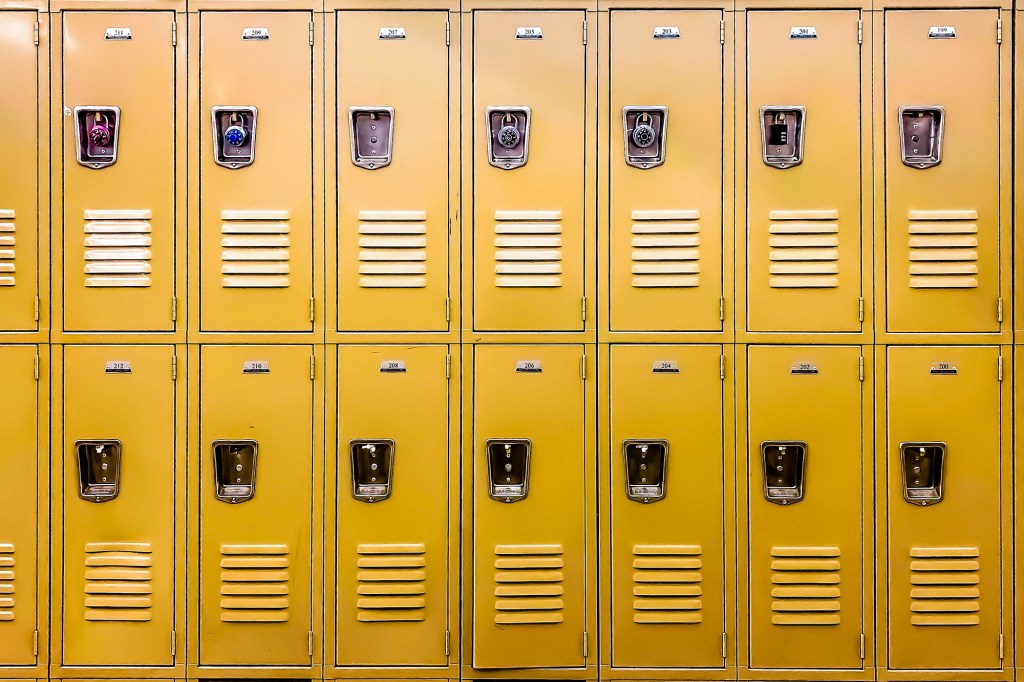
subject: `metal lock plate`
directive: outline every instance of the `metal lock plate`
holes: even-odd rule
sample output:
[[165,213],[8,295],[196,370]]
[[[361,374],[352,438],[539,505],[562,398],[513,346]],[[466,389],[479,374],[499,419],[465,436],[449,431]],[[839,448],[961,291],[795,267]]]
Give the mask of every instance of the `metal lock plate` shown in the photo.
[[532,445],[528,439],[490,439],[486,441],[489,488],[489,495],[492,499],[509,503],[525,499],[528,493],[530,461]]
[[935,505],[943,500],[943,468],[947,445],[942,442],[906,442],[900,444],[900,452],[904,499],[911,504],[922,506]]
[[775,504],[788,505],[801,501],[804,497],[804,484],[808,447],[805,441],[763,441],[761,445],[763,471],[764,493],[766,500]]
[[120,108],[115,106],[76,106],[73,113],[76,141],[76,155],[78,163],[91,169],[101,169],[113,165],[117,159],[120,116]]
[[76,440],[75,447],[79,468],[80,498],[90,502],[101,503],[115,499],[118,495],[121,463],[122,445],[118,439]]
[[495,106],[486,108],[485,114],[487,130],[488,157],[490,165],[505,170],[509,170],[523,166],[527,163],[528,159],[531,118],[531,108],[524,106]]
[[390,107],[365,107],[350,107],[349,112],[350,146],[352,163],[357,166],[371,170],[382,168],[390,164],[392,156],[392,148],[394,128],[394,109]]
[[351,440],[350,446],[353,487],[353,497],[358,500],[371,503],[387,499],[391,493],[395,448],[394,439],[373,439],[371,440]]
[[234,504],[250,500],[254,496],[258,447],[258,442],[254,440],[218,440],[213,442],[215,485],[215,495],[218,500]]
[[899,111],[899,130],[901,149],[901,157],[904,164],[912,168],[925,169],[941,164],[944,123],[944,106],[900,106]]
[[806,122],[806,108],[798,105],[774,105],[761,107],[760,116],[763,161],[768,166],[784,169],[799,165],[803,159]]
[[666,494],[665,481],[667,464],[668,444],[666,440],[630,440],[623,441],[626,479],[626,495],[631,500],[646,503],[662,500]]
[[218,165],[230,169],[239,169],[253,164],[255,159],[257,109],[253,106],[213,106],[212,111],[213,126],[214,160]]
[[625,161],[627,165],[641,169],[646,169],[662,165],[665,159],[665,146],[666,140],[668,108],[664,106],[625,106],[623,110],[623,121],[625,152]]

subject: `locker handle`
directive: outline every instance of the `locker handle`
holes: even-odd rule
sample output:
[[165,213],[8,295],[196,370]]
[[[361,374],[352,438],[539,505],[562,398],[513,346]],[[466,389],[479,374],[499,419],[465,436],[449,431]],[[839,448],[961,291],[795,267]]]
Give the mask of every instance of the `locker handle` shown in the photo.
[[761,445],[763,472],[764,494],[767,501],[781,505],[791,505],[803,500],[808,446],[805,441],[763,441]]
[[928,506],[940,503],[943,498],[943,471],[947,445],[943,442],[905,442],[900,444],[901,467],[904,498],[908,503],[920,506]]
[[626,495],[628,499],[642,503],[656,502],[664,498],[666,493],[666,475],[668,451],[668,441],[663,439],[651,440],[626,439],[623,443],[623,452],[625,463]]
[[101,503],[115,499],[119,493],[122,446],[121,441],[116,439],[97,439],[93,440],[77,440],[75,446],[79,468],[79,494],[82,499],[90,502]]
[[215,495],[218,500],[232,504],[242,503],[254,497],[258,448],[258,441],[245,439],[247,440],[214,440],[213,445],[215,484]]
[[485,446],[489,479],[489,496],[494,500],[510,503],[524,499],[528,496],[530,464],[532,444],[529,439],[487,439]]
[[395,453],[395,441],[391,439],[374,439],[368,440],[359,439],[350,441],[351,467],[353,490],[353,497],[357,500],[369,503],[378,502],[386,499],[391,496]]

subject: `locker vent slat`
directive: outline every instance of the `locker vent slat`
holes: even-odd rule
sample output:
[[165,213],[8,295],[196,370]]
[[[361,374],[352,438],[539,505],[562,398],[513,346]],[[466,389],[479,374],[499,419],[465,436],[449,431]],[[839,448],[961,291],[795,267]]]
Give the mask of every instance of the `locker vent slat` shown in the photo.
[[909,284],[912,289],[955,289],[978,288],[978,243],[977,212],[972,210],[962,211],[926,211],[916,210],[909,213]]
[[426,620],[426,549],[424,544],[362,544],[357,547],[358,585],[356,599],[358,622],[417,622]]
[[152,581],[153,575],[152,548],[149,543],[111,543],[98,542],[87,544],[85,548],[85,620],[93,621],[149,622],[152,618],[153,592]]
[[910,549],[911,563],[911,624],[917,626],[975,626],[980,624],[979,553],[978,547],[915,547]]
[[221,570],[221,618],[222,622],[245,623],[287,622],[289,618],[289,604],[290,553],[287,545],[222,545],[220,566]]
[[15,620],[15,549],[12,543],[0,543],[0,623]]
[[360,211],[359,216],[359,286],[365,288],[424,288],[427,284],[427,259],[426,255],[427,235],[425,211]]
[[500,545],[495,547],[495,623],[499,625],[534,625],[557,624],[563,622],[564,564],[562,545]]
[[85,286],[94,288],[151,287],[152,257],[152,212],[148,210],[86,210],[84,214],[84,262]]
[[776,546],[771,549],[771,570],[772,624],[784,626],[828,626],[840,624],[841,593],[840,586],[840,549],[836,547]]
[[[0,209],[0,286],[12,286],[16,285],[15,273],[16,269],[15,258],[16,254],[15,249],[16,244],[15,211],[11,209]],[[3,612],[0,610],[0,620],[4,619]]]
[[702,622],[702,548],[698,545],[634,545],[633,550],[633,621],[640,624],[698,624]]
[[290,232],[289,213],[285,211],[257,211],[226,210],[222,212],[221,232],[222,286],[226,288],[287,288],[290,284]]
[[773,288],[835,288],[839,286],[839,243],[838,210],[811,210],[807,211],[769,211],[769,286]]
[[631,283],[634,288],[686,288],[700,286],[700,237],[699,210],[670,210],[650,211],[636,210],[632,212],[631,240],[632,252]]
[[495,286],[502,288],[552,288],[562,286],[562,216],[560,211],[495,211]]

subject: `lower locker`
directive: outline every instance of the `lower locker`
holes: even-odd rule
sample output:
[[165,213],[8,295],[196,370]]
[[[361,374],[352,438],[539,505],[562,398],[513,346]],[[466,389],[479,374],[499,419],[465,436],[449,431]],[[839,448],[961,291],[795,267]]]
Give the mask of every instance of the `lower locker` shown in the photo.
[[727,447],[721,346],[653,346],[612,345],[609,352],[609,439],[604,453],[603,495],[611,515],[604,540],[610,542],[602,584],[610,604],[611,675],[624,669],[677,668],[725,669],[723,639],[733,620],[728,608],[735,602],[727,596],[726,560],[731,558],[733,515],[731,485],[726,486],[726,474],[733,475],[731,436]]
[[1010,614],[1010,465],[1006,419],[1009,412],[1008,389],[1003,386],[1002,356],[1000,347],[920,347],[884,348],[887,385],[885,409],[880,418],[880,448],[884,442],[885,458],[878,468],[879,492],[885,515],[878,536],[885,539],[885,562],[879,565],[880,574],[888,578],[878,588],[888,616],[884,624],[888,636],[885,661],[888,676],[918,677],[1005,670],[1004,680],[1012,673]]
[[870,612],[864,596],[869,589],[871,546],[866,493],[871,460],[865,454],[864,427],[870,393],[864,389],[861,347],[749,346],[746,363],[746,477],[744,488],[746,544],[740,543],[742,573],[740,613],[746,620],[747,654],[742,660],[741,678],[796,677],[857,678],[872,677],[866,641]]

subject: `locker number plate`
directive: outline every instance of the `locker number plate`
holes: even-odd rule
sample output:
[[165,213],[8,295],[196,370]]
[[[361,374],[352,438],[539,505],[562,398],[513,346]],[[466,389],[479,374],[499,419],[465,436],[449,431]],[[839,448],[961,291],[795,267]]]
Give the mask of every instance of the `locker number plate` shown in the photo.
[[656,26],[653,31],[653,38],[658,39],[669,39],[680,38],[680,31],[678,26]]
[[385,373],[403,373],[407,371],[405,360],[382,360],[380,364],[380,372]]
[[406,39],[406,30],[402,27],[382,27],[379,32],[379,40],[402,40]]
[[933,362],[930,366],[930,374],[937,375],[957,375],[958,371],[955,363],[947,362]]
[[270,38],[268,28],[243,28],[242,40],[269,40]]
[[130,361],[124,360],[107,360],[105,367],[105,373],[121,373],[130,374],[132,370]]
[[790,37],[792,39],[817,39],[816,27],[810,26],[794,26],[791,28]]
[[540,373],[543,371],[541,361],[537,360],[519,360],[516,364],[515,372],[536,373]]
[[540,27],[518,27],[516,33],[516,40],[522,39],[537,40],[543,39],[542,28]]
[[955,26],[930,26],[928,38],[947,39],[953,39],[957,38]]
[[107,28],[104,35],[105,40],[131,40],[132,36],[131,29],[126,27],[118,27],[114,28]]
[[791,368],[791,374],[798,375],[817,375],[819,372],[817,365],[810,362],[795,362]]
[[653,362],[652,373],[679,373],[679,369],[678,362],[670,360],[659,360]]
[[265,360],[248,360],[243,362],[243,374],[257,374],[270,373],[269,361]]

